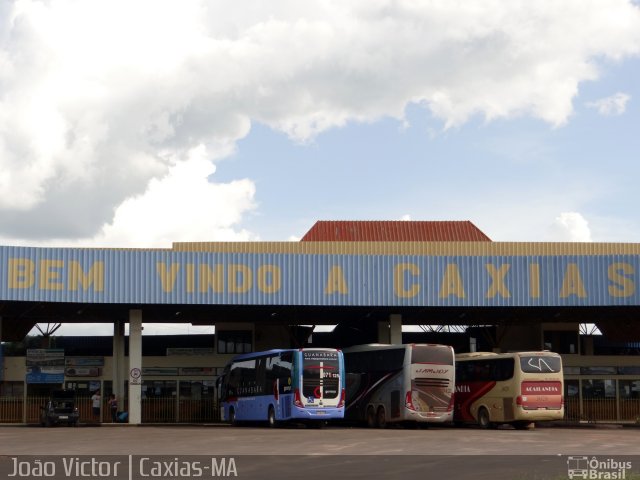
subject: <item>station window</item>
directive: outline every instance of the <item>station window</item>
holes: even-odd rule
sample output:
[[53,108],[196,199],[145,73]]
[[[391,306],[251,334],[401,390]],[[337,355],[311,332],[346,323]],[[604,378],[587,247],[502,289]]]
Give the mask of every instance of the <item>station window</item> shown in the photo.
[[564,381],[565,391],[565,397],[574,398],[580,397],[579,396],[579,381],[577,380],[566,380]]
[[600,398],[616,398],[615,380],[588,379],[582,381],[583,398],[587,399]]
[[24,393],[24,382],[0,382],[0,397],[23,397]]
[[640,398],[640,380],[618,380],[619,390],[619,395],[621,399],[636,399]]
[[252,331],[222,331],[217,334],[217,353],[222,354],[229,354],[248,353],[252,352]]
[[177,382],[174,380],[146,380],[143,382],[141,394],[143,399],[148,398],[154,398],[173,397],[176,395],[177,387]]

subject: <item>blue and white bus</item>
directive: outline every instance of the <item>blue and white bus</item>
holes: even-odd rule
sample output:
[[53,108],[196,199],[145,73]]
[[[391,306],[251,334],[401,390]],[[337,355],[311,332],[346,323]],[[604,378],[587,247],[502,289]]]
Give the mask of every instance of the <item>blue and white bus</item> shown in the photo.
[[344,418],[345,384],[343,353],[339,350],[324,348],[305,348],[301,349],[274,350],[238,355],[226,366],[222,376],[219,380],[222,419],[232,424],[242,421],[267,421],[269,426],[274,427],[278,422],[292,420],[319,424],[327,420],[340,419]]

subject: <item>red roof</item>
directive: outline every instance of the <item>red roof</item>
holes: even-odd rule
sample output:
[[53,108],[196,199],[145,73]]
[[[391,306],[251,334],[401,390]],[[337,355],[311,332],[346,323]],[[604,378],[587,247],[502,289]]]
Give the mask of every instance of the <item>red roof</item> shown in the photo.
[[317,221],[313,227],[304,235],[301,241],[352,241],[415,242],[492,241],[470,221]]

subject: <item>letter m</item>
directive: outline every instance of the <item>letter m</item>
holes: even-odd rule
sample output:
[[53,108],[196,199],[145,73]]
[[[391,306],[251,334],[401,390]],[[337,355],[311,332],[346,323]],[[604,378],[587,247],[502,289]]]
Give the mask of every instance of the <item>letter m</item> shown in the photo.
[[104,262],[100,261],[97,261],[93,263],[86,274],[78,261],[71,260],[73,261],[69,261],[68,272],[68,291],[77,291],[80,284],[82,288],[86,292],[92,285],[95,292],[100,292],[104,291]]
[[226,458],[224,458],[220,459],[220,464],[216,458],[212,458],[212,467],[211,476],[216,477],[223,476],[227,476],[226,470]]

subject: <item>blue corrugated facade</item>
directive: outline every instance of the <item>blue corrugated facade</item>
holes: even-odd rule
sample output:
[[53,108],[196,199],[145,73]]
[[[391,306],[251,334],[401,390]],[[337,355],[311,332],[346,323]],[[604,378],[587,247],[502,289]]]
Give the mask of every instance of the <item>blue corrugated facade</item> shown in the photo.
[[0,301],[22,301],[141,304],[184,304],[358,306],[583,306],[640,305],[638,278],[640,254],[539,255],[452,255],[325,253],[245,253],[165,250],[121,250],[0,247]]

